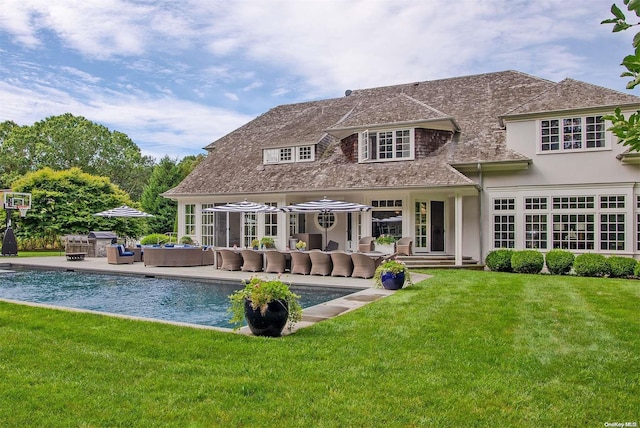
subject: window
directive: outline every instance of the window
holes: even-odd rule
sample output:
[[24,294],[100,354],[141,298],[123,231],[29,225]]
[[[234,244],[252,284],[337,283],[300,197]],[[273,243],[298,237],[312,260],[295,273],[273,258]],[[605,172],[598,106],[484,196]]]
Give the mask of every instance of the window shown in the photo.
[[254,213],[243,213],[243,217],[244,241],[243,246],[247,248],[251,248],[251,244],[252,240],[257,239],[257,215]]
[[271,148],[263,150],[263,164],[269,164],[288,163],[295,162],[307,162],[315,160],[315,153],[314,146],[299,146],[297,147]]
[[[215,245],[214,239],[215,235],[215,213],[211,212],[203,212],[201,216],[201,244],[207,246],[211,245]],[[215,206],[214,204],[202,204],[201,209],[211,208]]]
[[530,249],[547,249],[547,214],[527,214],[525,217],[525,248]]
[[[270,213],[268,212],[264,214],[265,216],[264,235],[272,237],[277,236],[277,217],[278,217],[277,213]],[[273,202],[268,202],[264,204],[266,205],[276,207],[277,207],[277,203]]]
[[494,248],[515,248],[515,215],[494,215]]
[[402,227],[402,223],[403,201],[396,199],[391,199],[387,200],[374,200],[370,203],[373,208],[372,217],[372,231],[373,237],[377,237],[381,235],[390,235],[399,239],[403,236]]
[[526,198],[525,199],[525,209],[528,210],[546,210],[547,208],[547,197],[528,197]]
[[398,160],[410,160],[414,158],[413,152],[414,138],[414,133],[413,129],[401,129],[403,130],[365,131],[360,133],[359,148],[359,162]]
[[600,250],[614,250],[623,251],[625,248],[625,214],[620,213],[618,214],[600,214]]
[[593,196],[565,196],[563,197],[553,197],[553,209],[593,209],[595,206],[595,200]]
[[334,213],[329,212],[327,213],[318,213],[317,216],[317,224],[318,224],[320,228],[326,229],[330,229],[334,226],[335,222],[335,217]]
[[506,198],[504,199],[495,199],[494,202],[494,209],[495,211],[499,211],[510,210],[510,211],[515,210],[515,199],[513,198]]
[[185,224],[184,235],[195,235],[196,229],[196,225],[195,204],[186,204],[184,208],[185,216]]
[[541,152],[573,151],[577,151],[602,148],[606,147],[606,125],[601,116],[587,116],[583,117],[572,117],[556,119],[540,120],[540,148]]
[[553,214],[553,248],[557,248],[573,250],[593,250],[595,247],[595,226],[593,214]]
[[617,209],[615,208],[624,209],[625,207],[625,195],[618,195],[612,196],[608,195],[604,195],[600,197],[600,208],[603,209]]

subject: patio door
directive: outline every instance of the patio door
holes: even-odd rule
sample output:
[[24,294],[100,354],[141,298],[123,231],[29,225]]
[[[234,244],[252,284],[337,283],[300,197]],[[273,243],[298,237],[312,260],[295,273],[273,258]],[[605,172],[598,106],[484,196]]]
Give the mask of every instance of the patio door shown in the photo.
[[414,248],[416,252],[445,252],[445,235],[444,231],[445,223],[444,201],[435,201],[416,201],[415,206],[414,221],[415,225]]

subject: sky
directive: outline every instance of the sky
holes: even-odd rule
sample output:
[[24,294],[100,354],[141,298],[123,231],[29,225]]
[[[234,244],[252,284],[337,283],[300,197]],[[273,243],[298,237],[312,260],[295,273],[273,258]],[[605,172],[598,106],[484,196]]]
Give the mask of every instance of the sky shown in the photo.
[[611,17],[612,0],[145,0],[2,0],[0,15],[0,123],[9,120],[25,126],[66,112],[82,117],[128,135],[146,156],[175,158],[205,153],[202,148],[277,105],[340,97],[350,90],[508,70],[515,70],[558,82],[566,77],[626,92],[621,60],[632,51],[631,41],[636,30],[612,33],[612,26],[599,23]]

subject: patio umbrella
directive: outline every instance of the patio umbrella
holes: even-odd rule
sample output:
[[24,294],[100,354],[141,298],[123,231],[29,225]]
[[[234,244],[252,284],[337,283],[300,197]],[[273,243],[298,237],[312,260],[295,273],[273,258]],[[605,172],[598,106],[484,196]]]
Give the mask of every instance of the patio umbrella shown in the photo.
[[241,202],[230,203],[223,205],[213,207],[204,209],[203,208],[202,212],[265,212],[270,212],[274,213],[280,210],[276,207],[254,202],[250,202],[245,200]]
[[115,208],[107,210],[94,214],[94,216],[109,217],[134,217],[138,218],[145,217],[155,217],[151,214],[149,214],[123,204],[122,206]]
[[[280,208],[281,210],[286,212],[309,213],[323,213],[346,212],[363,212],[371,210],[371,206],[361,204],[342,201],[330,200],[325,197],[323,199],[285,206]],[[325,243],[327,243],[327,228],[325,222]]]

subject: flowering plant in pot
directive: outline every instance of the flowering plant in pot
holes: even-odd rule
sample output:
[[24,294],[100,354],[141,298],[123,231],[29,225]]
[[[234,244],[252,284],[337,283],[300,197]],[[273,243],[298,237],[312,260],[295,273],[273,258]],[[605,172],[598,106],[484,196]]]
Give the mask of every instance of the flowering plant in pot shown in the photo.
[[391,289],[398,289],[402,288],[406,281],[407,285],[412,285],[412,282],[409,271],[405,264],[396,260],[386,260],[377,267],[374,274],[374,280],[376,287]]
[[376,243],[382,245],[390,245],[395,243],[396,242],[396,238],[394,236],[390,235],[382,234],[376,238]]
[[262,239],[261,237],[260,244],[265,248],[274,248],[275,246],[274,239],[271,237],[263,237]]
[[305,250],[307,245],[305,241],[299,240],[295,245],[296,249],[300,250],[301,251]]
[[287,284],[278,279],[271,280],[253,277],[246,282],[243,289],[234,292],[229,297],[231,304],[229,311],[232,315],[230,322],[239,328],[241,323],[246,319],[250,329],[254,335],[273,336],[280,336],[283,329],[288,322],[290,330],[295,323],[302,319],[302,308],[298,301],[299,296],[292,292]]

